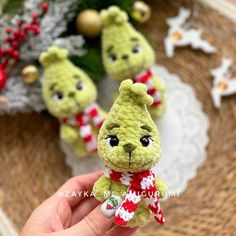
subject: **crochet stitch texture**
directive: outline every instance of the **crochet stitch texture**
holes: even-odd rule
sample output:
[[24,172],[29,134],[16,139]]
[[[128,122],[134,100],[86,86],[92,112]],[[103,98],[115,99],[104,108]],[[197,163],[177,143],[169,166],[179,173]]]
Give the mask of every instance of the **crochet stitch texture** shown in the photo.
[[[136,76],[141,73],[144,73],[150,70],[153,65],[155,61],[155,55],[153,50],[151,46],[141,33],[134,29],[134,28],[128,21],[128,17],[126,12],[122,11],[116,6],[110,6],[107,10],[103,10],[101,14],[103,22],[102,39],[102,57],[104,66],[106,71],[113,79],[118,81],[122,81],[126,79],[135,79]],[[160,98],[162,102],[157,106],[153,106],[149,107],[149,111],[153,119],[159,118],[164,113],[166,105],[165,90],[165,85],[154,75],[152,75],[151,78],[154,89],[160,93]],[[153,92],[153,97],[155,94]]]
[[[140,83],[133,83],[132,80],[126,80],[121,83],[119,90],[119,95],[112,107],[99,132],[98,139],[98,154],[106,166],[115,172],[128,173],[132,174],[150,170],[158,161],[160,157],[160,140],[159,133],[156,126],[147,110],[146,105],[150,106],[153,102],[153,98],[147,94],[147,90],[146,86]],[[95,184],[93,190],[95,196],[98,200],[103,201],[109,197],[105,194],[109,192],[112,194],[121,196],[124,199],[123,193],[127,191],[128,186],[119,181],[115,181],[103,175]],[[133,227],[145,224],[150,216],[150,211],[144,199],[141,199],[132,217],[124,226]],[[160,180],[155,179],[156,188],[161,192],[166,192],[166,185]]]
[[[69,144],[77,155],[77,156],[82,157],[87,156],[96,151],[96,142],[95,137],[96,137],[101,124],[104,120],[105,114],[97,104],[94,104],[97,97],[97,91],[95,86],[92,81],[84,71],[74,65],[67,59],[68,51],[64,49],[60,49],[55,46],[51,46],[47,52],[43,52],[40,57],[40,61],[44,68],[44,78],[42,88],[43,97],[49,112],[61,121],[63,121],[60,127],[60,138]],[[69,122],[78,118],[80,118],[84,119],[73,123]],[[93,104],[95,105],[88,112],[88,108]]]

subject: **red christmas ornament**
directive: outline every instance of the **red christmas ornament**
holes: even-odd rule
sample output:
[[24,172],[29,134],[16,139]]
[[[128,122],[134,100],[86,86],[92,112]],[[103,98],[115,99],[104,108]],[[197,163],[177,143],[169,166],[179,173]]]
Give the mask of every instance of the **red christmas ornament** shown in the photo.
[[7,45],[7,46],[0,47],[0,91],[4,88],[7,78],[7,76],[4,70],[5,70],[8,65],[9,60],[14,61],[12,62],[19,60],[20,56],[20,46],[23,44],[27,37],[31,35],[31,33],[36,36],[40,34],[40,19],[48,10],[48,3],[44,2],[40,4],[40,8],[41,12],[38,13],[36,12],[32,14],[32,19],[30,23],[26,23],[21,18],[17,23],[15,28],[8,27],[7,26],[5,30],[7,34],[7,35],[4,41]]
[[2,65],[0,63],[0,89],[1,91],[4,87],[7,79],[7,77],[4,70]]

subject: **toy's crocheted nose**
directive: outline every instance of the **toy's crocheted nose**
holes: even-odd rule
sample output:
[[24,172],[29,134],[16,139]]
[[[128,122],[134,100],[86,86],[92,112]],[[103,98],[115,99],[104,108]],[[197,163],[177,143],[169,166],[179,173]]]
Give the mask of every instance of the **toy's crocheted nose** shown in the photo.
[[136,147],[136,146],[130,143],[126,143],[128,144],[123,145],[123,149],[127,152],[132,152]]
[[124,55],[123,54],[121,58],[124,60],[127,60],[129,57],[129,55],[125,54]]

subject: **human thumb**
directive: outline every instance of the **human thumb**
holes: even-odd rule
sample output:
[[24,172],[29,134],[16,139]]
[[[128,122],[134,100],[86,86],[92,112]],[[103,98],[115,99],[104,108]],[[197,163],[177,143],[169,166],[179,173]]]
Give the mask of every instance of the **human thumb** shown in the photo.
[[[76,236],[80,235],[85,236],[101,236],[105,234],[111,227],[113,223],[113,216],[115,212],[115,205],[113,209],[112,209],[108,199],[107,201],[106,201],[101,205],[97,207],[91,212],[81,221],[72,227],[68,229],[67,229],[59,236]],[[106,205],[109,205],[108,210],[104,211]],[[118,201],[119,205],[121,201],[121,199],[120,198]]]

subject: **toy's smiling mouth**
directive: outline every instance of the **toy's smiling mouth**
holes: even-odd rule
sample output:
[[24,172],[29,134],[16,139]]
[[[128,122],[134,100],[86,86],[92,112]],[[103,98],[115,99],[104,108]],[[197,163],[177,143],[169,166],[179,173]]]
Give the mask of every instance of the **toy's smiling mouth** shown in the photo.
[[137,72],[135,71],[143,71],[145,67],[146,63],[146,61],[147,60],[143,59],[139,66],[138,70],[133,67],[130,63],[129,60],[126,60],[127,70],[128,68],[128,73],[132,75],[133,74]]
[[[121,169],[125,167],[124,166],[120,166],[116,164],[108,157],[107,158],[107,159],[114,167],[121,168]],[[132,152],[127,153],[129,154],[128,157],[129,157],[128,162],[128,166],[126,167],[131,167],[131,163],[132,153],[131,155]],[[146,162],[139,166],[143,168],[144,167],[148,165],[153,161],[151,160],[150,160]]]
[[74,97],[75,104],[79,107],[80,107],[80,105],[76,99]]
[[153,160],[149,160],[149,161],[144,163],[143,165],[142,163],[142,167],[144,167],[151,163],[152,161]]

